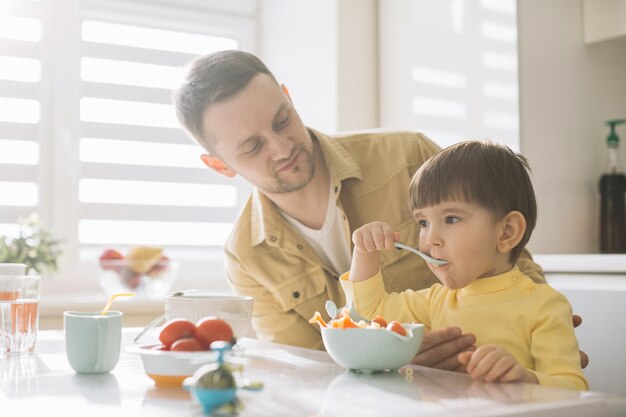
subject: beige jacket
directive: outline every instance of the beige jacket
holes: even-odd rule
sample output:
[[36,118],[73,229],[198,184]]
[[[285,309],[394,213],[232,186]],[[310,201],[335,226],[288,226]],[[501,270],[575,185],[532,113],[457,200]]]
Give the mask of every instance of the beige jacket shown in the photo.
[[[227,276],[230,284],[236,293],[254,297],[253,327],[260,339],[310,348],[323,349],[319,327],[307,322],[317,310],[326,316],[324,305],[327,300],[332,300],[340,307],[346,303],[338,278],[344,271],[332,271],[325,265],[303,236],[284,220],[274,205],[264,194],[255,189],[234,226],[225,247]],[[419,230],[409,210],[407,199],[409,185],[412,175],[427,159],[439,151],[439,147],[422,134],[406,132],[382,132],[356,133],[331,137],[311,130],[312,137],[319,141],[330,175],[339,209],[343,212],[344,228],[350,242],[353,230],[374,220],[385,221],[401,233],[401,241],[417,248]],[[384,251],[380,259],[386,291],[390,292],[427,288],[438,281],[421,258],[406,251]],[[524,252],[517,264],[524,273],[539,282],[544,282],[541,268],[533,262],[528,253]]]

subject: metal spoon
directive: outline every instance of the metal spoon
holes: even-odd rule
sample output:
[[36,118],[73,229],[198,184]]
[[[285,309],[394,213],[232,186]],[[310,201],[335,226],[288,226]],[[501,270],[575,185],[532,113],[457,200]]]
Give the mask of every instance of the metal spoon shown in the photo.
[[[162,324],[165,320],[165,313],[156,318],[146,325],[138,335],[134,338],[133,342],[137,344],[141,341],[142,337],[150,330],[155,327]],[[176,297],[183,296],[190,292],[194,292],[199,291],[196,289],[189,289],[191,290],[178,291],[171,294],[172,297]]]
[[449,263],[449,261],[433,258],[426,254],[414,248],[398,242],[394,242],[394,246],[399,249],[404,249],[413,252],[421,257],[427,262],[433,265],[438,266],[444,265]]

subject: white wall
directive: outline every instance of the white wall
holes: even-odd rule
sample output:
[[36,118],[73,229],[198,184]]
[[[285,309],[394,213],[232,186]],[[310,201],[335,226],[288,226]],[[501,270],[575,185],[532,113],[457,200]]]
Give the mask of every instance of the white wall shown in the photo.
[[[520,149],[530,159],[539,205],[539,221],[529,246],[534,253],[598,253],[598,180],[607,163],[604,140],[608,131],[603,122],[610,118],[626,116],[626,43],[602,43],[586,46],[583,41],[582,0],[560,0],[532,1],[520,0],[518,4],[519,102]],[[424,123],[417,123],[408,103],[416,87],[410,81],[412,49],[423,47],[436,63],[442,59],[437,53],[437,42],[429,39],[417,39],[411,31],[412,2],[402,1],[386,2],[351,0],[319,0],[311,1],[261,0],[260,5],[260,35],[259,54],[276,74],[289,88],[296,107],[307,125],[328,132],[379,127],[423,129]],[[475,124],[464,124],[461,130],[471,135],[503,137],[503,133],[483,133]],[[481,51],[470,48],[458,55],[477,56]],[[454,130],[455,123],[444,123],[436,129]],[[626,143],[621,148],[622,166],[626,166]],[[468,102],[474,120],[480,119],[475,106]],[[626,141],[626,129],[621,127],[621,136]],[[460,3],[447,1],[445,8]],[[433,13],[445,6],[439,4]],[[510,108],[509,102],[499,107]]]
[[504,143],[517,150],[519,144],[517,78],[516,9],[514,0],[491,2],[452,0],[396,0],[379,2],[380,70],[380,104],[381,126],[387,128],[402,128],[421,131],[443,147],[467,139],[488,139]]
[[312,1],[262,0],[259,5],[260,33],[259,55],[278,79],[288,87],[295,106],[306,125],[327,133],[356,129],[363,129],[377,126],[377,61],[375,0],[318,0]]
[[[520,0],[518,4],[520,111],[520,132],[521,150],[530,160],[539,207],[539,219],[529,246],[534,253],[593,253],[599,251],[599,178],[608,163],[605,141],[609,129],[603,124],[608,118],[626,118],[626,43],[602,43],[586,46],[583,41],[583,28],[582,1],[561,0],[537,1]],[[621,127],[621,136],[623,140],[620,152],[622,167],[626,167],[626,129]]]

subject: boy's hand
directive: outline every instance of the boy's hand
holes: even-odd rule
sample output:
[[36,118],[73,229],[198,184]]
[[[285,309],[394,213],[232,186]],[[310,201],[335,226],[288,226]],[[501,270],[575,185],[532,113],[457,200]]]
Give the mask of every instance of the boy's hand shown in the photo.
[[469,375],[475,380],[479,380],[485,382],[516,382],[539,383],[533,373],[521,366],[513,356],[509,352],[502,348],[494,345],[484,345],[472,352],[464,352],[459,355],[459,360],[466,368]]
[[394,248],[394,241],[400,240],[400,232],[394,232],[391,226],[383,222],[376,221],[376,222],[369,223],[354,231],[352,238],[356,250],[363,253],[369,253],[371,252]]
[[386,249],[392,249],[394,241],[400,238],[399,232],[394,232],[392,228],[387,224],[382,222],[373,222],[365,225],[355,231],[352,236],[354,247],[350,271],[350,281],[356,282],[365,280],[373,276],[380,268],[380,251]]

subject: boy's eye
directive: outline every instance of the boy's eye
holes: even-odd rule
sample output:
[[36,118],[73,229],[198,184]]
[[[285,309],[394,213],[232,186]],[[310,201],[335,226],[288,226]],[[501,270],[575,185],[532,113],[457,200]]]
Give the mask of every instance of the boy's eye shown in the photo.
[[447,216],[445,220],[446,224],[454,224],[461,220],[456,216]]
[[262,145],[262,141],[260,140],[256,140],[248,146],[248,149],[244,152],[247,154],[253,154],[257,152],[261,149]]
[[417,224],[422,228],[428,227],[428,221],[424,220],[417,220]]
[[277,130],[278,130],[285,127],[289,122],[290,120],[289,113],[286,113],[284,117],[277,121],[274,125],[274,129]]

